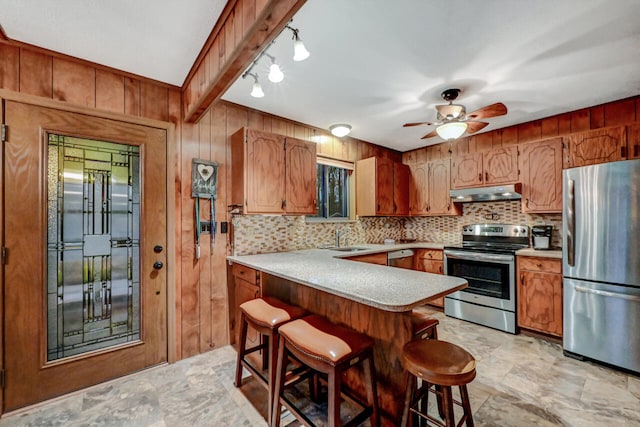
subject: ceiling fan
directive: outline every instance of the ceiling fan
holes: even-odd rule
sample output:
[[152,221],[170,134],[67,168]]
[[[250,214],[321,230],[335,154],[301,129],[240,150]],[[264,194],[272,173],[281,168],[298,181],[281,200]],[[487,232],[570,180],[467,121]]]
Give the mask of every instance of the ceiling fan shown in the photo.
[[442,91],[441,97],[449,104],[440,105],[436,105],[437,115],[437,122],[425,122],[405,123],[402,127],[409,127],[421,125],[439,125],[436,129],[424,135],[421,139],[425,139],[438,136],[446,140],[459,138],[463,133],[472,134],[478,132],[489,124],[480,120],[507,114],[507,107],[502,103],[498,102],[484,107],[467,114],[464,106],[460,104],[453,104],[462,90],[454,88]]

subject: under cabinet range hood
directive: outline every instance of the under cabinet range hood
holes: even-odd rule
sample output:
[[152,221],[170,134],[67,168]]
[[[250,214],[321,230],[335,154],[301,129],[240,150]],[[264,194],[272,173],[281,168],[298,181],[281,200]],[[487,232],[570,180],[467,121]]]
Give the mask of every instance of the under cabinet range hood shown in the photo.
[[517,200],[522,198],[521,194],[521,186],[520,182],[515,184],[511,184],[487,187],[470,188],[450,190],[450,196],[454,202],[480,202],[506,200]]

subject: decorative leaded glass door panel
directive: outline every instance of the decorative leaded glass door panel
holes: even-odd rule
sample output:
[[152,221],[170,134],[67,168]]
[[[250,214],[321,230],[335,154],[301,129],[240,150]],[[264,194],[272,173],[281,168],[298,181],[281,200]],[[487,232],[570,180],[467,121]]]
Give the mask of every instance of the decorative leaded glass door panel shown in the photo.
[[11,133],[5,147],[5,246],[9,249],[5,273],[5,323],[6,381],[4,411],[11,410],[167,361],[166,319],[166,130],[159,129],[11,102],[6,102],[5,117]]

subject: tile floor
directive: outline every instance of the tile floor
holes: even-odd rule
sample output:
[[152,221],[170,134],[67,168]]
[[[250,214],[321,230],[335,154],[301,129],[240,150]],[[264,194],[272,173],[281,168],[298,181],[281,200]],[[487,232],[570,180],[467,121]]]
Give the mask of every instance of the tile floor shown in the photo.
[[[446,317],[441,313],[434,313],[441,321],[439,328],[439,338],[462,345],[476,357],[478,375],[469,388],[475,423],[479,426],[601,426],[640,427],[640,377],[626,374],[593,364],[564,357],[560,345],[523,335],[515,336]],[[235,351],[228,346],[189,359],[136,374],[69,395],[0,419],[0,427],[29,426],[127,426],[137,427],[266,426],[264,419],[245,396],[245,386],[240,390],[233,386]]]

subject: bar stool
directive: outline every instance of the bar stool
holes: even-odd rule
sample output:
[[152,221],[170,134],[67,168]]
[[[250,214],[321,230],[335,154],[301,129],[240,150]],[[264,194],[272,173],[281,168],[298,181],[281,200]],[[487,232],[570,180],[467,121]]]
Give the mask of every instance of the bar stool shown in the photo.
[[[405,399],[405,404],[402,421],[402,426],[413,425],[414,418],[411,414],[415,414],[437,425],[446,427],[455,426],[453,407],[454,403],[463,408],[463,414],[458,424],[466,423],[467,427],[474,426],[466,384],[470,383],[476,376],[476,362],[472,355],[457,345],[443,341],[430,340],[414,340],[404,345],[402,353],[402,363],[407,372]],[[427,414],[425,410],[427,406],[423,401],[422,412],[418,408],[418,403],[423,399],[428,399],[428,392],[432,392],[442,397],[442,406],[439,411],[444,413],[444,423]],[[453,400],[451,386],[459,386],[461,402]],[[418,390],[417,386],[417,378],[423,379],[423,384]]]
[[416,311],[412,311],[411,316],[412,329],[413,337],[416,339],[437,339],[437,326],[439,323],[438,319],[433,318],[423,313]]
[[[242,367],[246,368],[262,386],[268,390],[268,423],[270,423],[274,394],[273,390],[276,368],[278,345],[278,328],[289,321],[301,318],[308,313],[299,307],[289,305],[273,297],[263,297],[244,302],[239,306],[241,313],[240,322],[239,346],[234,385],[239,388],[242,384]],[[268,367],[266,376],[257,368],[246,359],[247,354],[263,350],[262,362]],[[246,346],[247,331],[249,325],[263,336],[262,343],[250,348]]]
[[[320,315],[313,315],[284,324],[279,330],[280,336],[272,426],[279,427],[281,406],[284,405],[303,425],[313,425],[310,419],[284,395],[285,386],[284,382],[285,374],[283,367],[286,367],[291,356],[315,371],[327,375],[328,399],[328,426],[332,427],[341,425],[340,410],[341,397],[353,402],[364,408],[361,412],[349,421],[348,425],[357,425],[370,417],[372,426],[379,426],[379,417],[373,351],[374,342],[372,338],[348,328],[336,325]],[[363,403],[341,388],[342,375],[348,368],[364,362],[363,367],[368,404]]]

